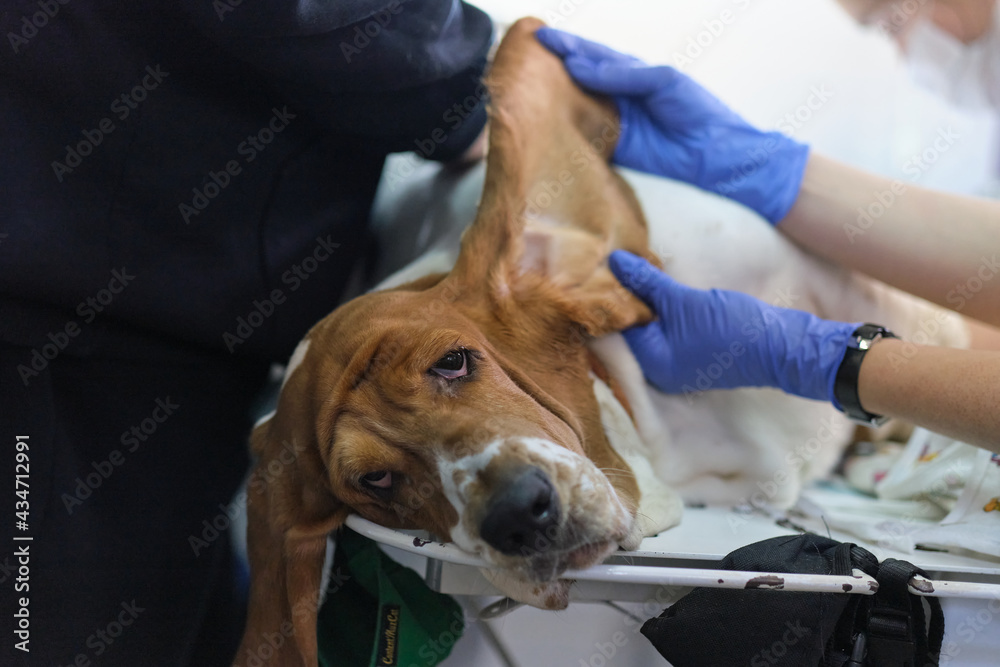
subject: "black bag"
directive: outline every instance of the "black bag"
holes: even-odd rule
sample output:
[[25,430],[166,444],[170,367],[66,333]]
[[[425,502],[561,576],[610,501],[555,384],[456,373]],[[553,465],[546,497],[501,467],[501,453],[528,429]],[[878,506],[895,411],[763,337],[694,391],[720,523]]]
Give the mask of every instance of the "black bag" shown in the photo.
[[[674,667],[716,665],[856,667],[919,667],[937,665],[945,626],[939,600],[911,595],[906,588],[913,574],[926,575],[910,563],[889,558],[880,565],[874,555],[860,547],[811,534],[773,538],[742,547],[723,558],[717,567],[725,570],[850,575],[855,567],[876,578],[880,586],[875,596],[842,593],[780,592],[766,590],[698,588],[643,625],[642,632]],[[930,608],[930,623],[925,622],[925,601]]]

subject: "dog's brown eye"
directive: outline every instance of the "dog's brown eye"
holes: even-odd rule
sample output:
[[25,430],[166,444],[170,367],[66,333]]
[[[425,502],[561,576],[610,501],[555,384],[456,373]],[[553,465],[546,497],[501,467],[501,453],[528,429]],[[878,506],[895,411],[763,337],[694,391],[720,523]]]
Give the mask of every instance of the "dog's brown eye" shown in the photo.
[[431,369],[432,372],[446,379],[453,379],[464,376],[468,374],[468,365],[467,352],[463,349],[451,351],[437,361]]
[[379,489],[389,489],[392,485],[392,473],[388,471],[377,471],[364,475],[362,478],[363,483],[369,486]]

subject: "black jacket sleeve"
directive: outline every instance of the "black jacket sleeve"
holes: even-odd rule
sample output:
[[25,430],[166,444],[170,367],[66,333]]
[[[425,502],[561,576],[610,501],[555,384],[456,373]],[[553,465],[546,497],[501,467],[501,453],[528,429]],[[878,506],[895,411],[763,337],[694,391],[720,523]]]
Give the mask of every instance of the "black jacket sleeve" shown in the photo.
[[231,0],[185,0],[184,9],[197,28],[230,54],[250,64],[265,75],[279,93],[288,96],[288,103],[308,114],[319,125],[336,132],[357,135],[390,152],[416,150],[433,159],[449,159],[467,148],[485,125],[485,90],[480,81],[492,39],[492,22],[483,12],[458,0],[359,0],[282,2],[278,0],[253,4]]

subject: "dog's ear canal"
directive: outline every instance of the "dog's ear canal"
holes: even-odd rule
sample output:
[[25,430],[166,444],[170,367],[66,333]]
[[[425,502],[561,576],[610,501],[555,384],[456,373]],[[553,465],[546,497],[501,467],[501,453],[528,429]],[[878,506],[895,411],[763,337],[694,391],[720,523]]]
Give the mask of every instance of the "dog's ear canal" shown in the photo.
[[303,441],[302,433],[282,429],[288,422],[280,412],[255,429],[252,436],[252,448],[259,458],[247,483],[248,547],[250,566],[250,588],[247,625],[234,665],[315,665],[318,661],[316,627],[327,535],[341,525],[348,510],[328,493],[317,490],[316,474],[319,456],[315,443]]

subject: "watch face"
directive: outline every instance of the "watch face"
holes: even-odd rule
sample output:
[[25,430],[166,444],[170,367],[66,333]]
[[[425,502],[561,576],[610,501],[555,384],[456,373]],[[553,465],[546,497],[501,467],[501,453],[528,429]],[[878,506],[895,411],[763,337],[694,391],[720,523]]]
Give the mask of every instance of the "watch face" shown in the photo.
[[864,324],[857,328],[852,335],[854,339],[856,348],[862,350],[867,350],[876,342],[884,338],[895,338],[894,334],[883,327],[873,324]]
[[861,420],[863,423],[872,427],[877,427],[881,426],[887,422],[891,418],[887,416],[874,415],[870,415],[870,418]]

